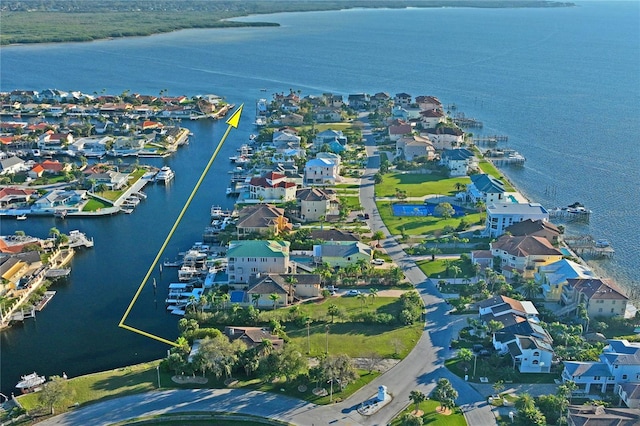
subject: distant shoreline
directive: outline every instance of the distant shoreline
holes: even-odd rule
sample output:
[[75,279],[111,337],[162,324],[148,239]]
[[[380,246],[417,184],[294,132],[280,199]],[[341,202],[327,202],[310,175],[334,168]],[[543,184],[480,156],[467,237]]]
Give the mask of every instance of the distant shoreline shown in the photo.
[[205,29],[255,27],[278,27],[279,23],[267,22],[240,22],[232,19],[278,13],[332,11],[358,8],[365,9],[388,9],[460,7],[477,8],[529,8],[574,7],[574,3],[566,2],[535,0],[512,0],[508,1],[488,0],[455,0],[451,1],[437,0],[376,0],[364,1],[360,0],[282,1],[263,2],[259,1],[231,2],[203,2],[160,0],[166,6],[164,10],[152,9],[147,3],[140,1],[123,2],[118,0],[97,4],[89,2],[71,6],[62,0],[52,0],[48,9],[28,10],[29,3],[9,0],[3,3],[4,8],[0,13],[3,25],[0,35],[0,46],[9,46],[50,43],[85,42],[162,34],[187,29]]

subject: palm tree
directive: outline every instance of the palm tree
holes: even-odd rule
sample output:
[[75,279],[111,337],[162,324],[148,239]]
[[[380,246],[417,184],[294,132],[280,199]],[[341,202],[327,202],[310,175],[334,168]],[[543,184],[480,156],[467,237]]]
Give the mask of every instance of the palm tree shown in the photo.
[[275,310],[277,307],[278,299],[279,301],[280,297],[277,293],[272,293],[269,295],[269,299],[273,302],[273,309]]
[[357,297],[361,302],[361,309],[363,309],[365,304],[366,304],[367,296],[363,293],[359,293]]
[[537,295],[539,291],[539,286],[534,280],[530,279],[525,282],[523,286],[523,290],[524,294],[527,299],[534,299]]
[[577,317],[583,322],[583,334],[586,334],[588,332],[589,324],[589,320],[588,309],[587,311],[586,306],[583,301],[582,303],[581,303],[577,306],[576,313]]
[[338,315],[339,313],[339,309],[337,305],[335,304],[330,304],[328,307],[328,313],[331,317],[331,321],[333,324],[334,320],[334,317]]
[[373,304],[373,302],[377,296],[378,292],[379,291],[375,288],[370,288],[369,291],[369,298],[371,298],[372,302]]
[[457,191],[461,191],[466,188],[465,184],[464,184],[460,182],[456,182],[454,185],[454,186]]
[[380,241],[381,240],[385,238],[383,231],[379,230],[375,232],[374,232],[371,239],[376,240],[376,247],[380,245],[379,243]]
[[222,301],[223,309],[225,309],[226,311],[227,302],[230,301],[230,295],[227,293],[223,293],[220,297],[221,303]]
[[285,281],[288,285],[288,291],[289,303],[293,303],[294,295],[294,286],[298,283],[298,279],[294,276],[290,275],[285,278]]
[[306,316],[305,319],[305,324],[307,328],[307,335],[308,347],[307,354],[310,354],[310,325],[312,322],[313,321],[311,317],[310,316]]
[[426,396],[423,392],[416,390],[414,390],[410,392],[410,398],[414,405],[414,410],[416,413],[418,412],[419,404],[425,401],[426,400]]
[[454,283],[456,283],[457,276],[462,272],[462,269],[460,267],[456,265],[452,265],[450,269],[454,276]]
[[427,253],[431,255],[431,261],[435,261],[435,256],[440,253],[441,253],[441,250],[439,248],[435,247],[430,247],[427,249]]
[[252,301],[252,302],[257,309],[259,302],[261,295],[258,293],[252,293],[251,297]]

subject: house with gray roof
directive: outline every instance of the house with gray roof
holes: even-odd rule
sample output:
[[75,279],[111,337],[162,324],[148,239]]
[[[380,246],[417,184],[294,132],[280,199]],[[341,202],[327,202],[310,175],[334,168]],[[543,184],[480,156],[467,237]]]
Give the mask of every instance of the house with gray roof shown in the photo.
[[612,392],[619,392],[619,385],[630,383],[640,383],[640,342],[632,342],[622,339],[610,339],[602,352],[598,361],[587,362],[569,361],[564,361],[564,369],[562,375],[563,382],[572,381],[583,391],[588,394],[594,386],[601,393]]
[[313,246],[313,254],[317,263],[326,263],[333,267],[344,267],[349,265],[356,264],[361,260],[369,264],[373,255],[373,250],[369,246],[358,241],[359,242],[326,242],[322,244]]
[[28,170],[29,168],[25,163],[25,161],[20,158],[16,156],[12,156],[0,159],[0,175],[4,175],[17,173],[21,171]]
[[623,317],[626,311],[629,298],[621,288],[611,280],[602,278],[589,277],[587,278],[571,278],[567,279],[567,284],[562,287],[561,303],[567,306],[576,306],[580,304],[584,304],[590,319],[594,319],[598,317]]
[[440,164],[448,169],[450,177],[461,176],[466,176],[474,166],[478,166],[475,160],[475,156],[473,152],[464,148],[457,148],[455,149],[446,149],[442,151],[441,156]]
[[601,405],[570,405],[568,408],[567,425],[572,426],[635,426],[640,424],[640,411],[629,408],[606,407]]
[[306,221],[317,221],[322,217],[328,220],[328,216],[337,216],[339,213],[339,203],[335,191],[330,189],[310,188],[301,188],[296,193],[296,197],[300,210],[300,217]]
[[560,301],[563,287],[568,284],[568,279],[589,278],[596,278],[595,274],[588,266],[574,262],[564,258],[556,262],[540,266],[534,276],[535,281],[540,285],[545,301],[556,302]]
[[258,205],[247,206],[241,209],[236,224],[238,238],[249,236],[252,234],[259,234],[264,235],[270,233],[274,235],[278,235],[284,232],[290,231],[292,227],[288,220],[284,215],[284,209],[275,206],[270,204],[256,204]]
[[561,233],[560,229],[552,223],[547,221],[527,219],[509,226],[504,230],[513,236],[526,236],[526,235],[542,237],[546,239],[553,244],[557,244],[559,241]]
[[488,174],[477,174],[469,176],[472,182],[467,186],[466,196],[468,201],[474,203],[481,201],[487,205],[490,203],[504,203],[506,199],[505,192],[505,188],[503,182]]

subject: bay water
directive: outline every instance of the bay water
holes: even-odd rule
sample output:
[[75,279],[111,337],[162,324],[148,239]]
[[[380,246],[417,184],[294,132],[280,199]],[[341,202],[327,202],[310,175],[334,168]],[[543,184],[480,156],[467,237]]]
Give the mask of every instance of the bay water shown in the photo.
[[[569,233],[586,233],[609,240],[617,253],[612,260],[592,262],[594,268],[630,289],[638,287],[637,265],[640,255],[637,244],[640,224],[640,3],[630,2],[580,2],[569,8],[515,9],[444,8],[392,10],[357,10],[279,14],[242,19],[278,22],[281,27],[183,31],[147,37],[79,43],[0,47],[0,90],[55,88],[117,95],[126,90],[146,94],[193,95],[215,93],[246,107],[238,129],[233,130],[165,253],[170,258],[200,239],[212,204],[230,207],[233,201],[224,196],[230,165],[227,159],[255,130],[252,126],[255,99],[291,89],[306,94],[380,92],[438,96],[445,106],[455,104],[458,111],[482,121],[485,128],[473,133],[509,135],[505,146],[520,151],[528,160],[523,168],[504,168],[505,173],[527,197],[548,207],[565,206],[577,200],[593,211],[589,224],[569,225]],[[147,187],[148,199],[137,207],[134,214],[97,219],[66,219],[41,218],[20,222],[1,219],[0,232],[8,235],[19,229],[44,238],[54,225],[64,232],[77,228],[95,239],[95,248],[77,253],[68,284],[57,286],[58,294],[36,318],[0,334],[0,391],[8,395],[22,373],[78,375],[165,356],[167,346],[116,327],[121,317],[225,129],[225,122],[181,122],[195,134],[173,158],[141,161],[158,166],[167,164],[177,172],[172,185]],[[164,312],[164,286],[176,277],[167,270],[152,274],[158,281],[157,295],[148,284],[133,310],[127,324],[172,339],[177,336],[177,318]]]

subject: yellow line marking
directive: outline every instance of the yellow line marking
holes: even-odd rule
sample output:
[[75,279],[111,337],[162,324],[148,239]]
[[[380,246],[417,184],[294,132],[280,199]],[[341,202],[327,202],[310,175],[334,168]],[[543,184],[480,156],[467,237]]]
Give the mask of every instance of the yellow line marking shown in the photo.
[[213,163],[232,128],[237,128],[243,107],[243,103],[226,121],[228,127],[213,153],[176,220],[143,279],[130,303],[118,325],[119,327],[158,341],[177,347],[180,347],[177,343],[124,324],[130,312],[158,263],[163,253],[181,221]]

